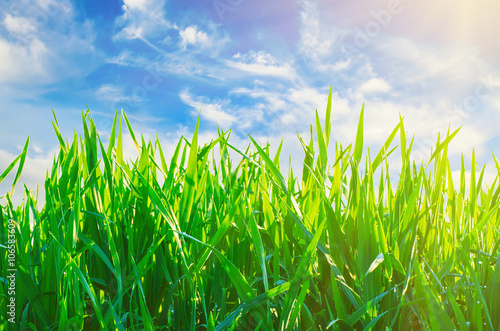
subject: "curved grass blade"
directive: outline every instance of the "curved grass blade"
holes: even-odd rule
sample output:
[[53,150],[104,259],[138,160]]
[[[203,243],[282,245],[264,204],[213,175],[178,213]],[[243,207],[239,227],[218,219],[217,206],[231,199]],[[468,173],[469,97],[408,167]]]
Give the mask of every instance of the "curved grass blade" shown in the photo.
[[217,257],[231,279],[241,299],[245,302],[254,297],[253,290],[243,276],[236,266],[219,251],[213,247],[185,233],[181,232],[175,231],[180,235],[190,239],[212,250],[212,251]]
[[375,171],[382,161],[392,153],[392,152],[387,153],[388,150],[391,144],[401,125],[401,121],[393,130],[388,138],[379,152],[376,156],[372,163],[372,170]]
[[385,296],[390,292],[386,291],[366,303],[353,313],[347,317],[347,323],[352,326],[366,314],[368,310],[369,310],[373,307]]
[[273,177],[277,182],[278,186],[285,194],[287,193],[286,184],[284,178],[279,170],[270,158],[266,153],[249,134],[249,137],[252,142],[257,149],[259,154],[264,161],[267,168],[270,170]]
[[290,282],[286,282],[271,289],[243,303],[236,309],[227,316],[221,323],[216,326],[215,330],[217,331],[224,330],[235,322],[235,321],[240,314],[242,315],[251,309],[259,306],[276,296],[296,287],[300,286],[300,284],[295,284],[293,287]]
[[441,143],[437,146],[435,151],[432,154],[427,164],[424,168],[428,168],[427,167],[436,156],[438,156],[441,151],[446,147],[453,138],[459,131],[462,128],[460,127],[454,131],[451,135],[447,135],[447,138]]
[[14,159],[11,163],[4,171],[0,176],[0,184],[14,167],[17,163],[18,161],[19,163],[18,169],[17,171],[11,189],[11,196],[14,192],[14,189],[16,184],[20,177],[25,161],[27,153],[29,142],[29,135],[25,143],[21,154]]
[[4,171],[0,176],[0,183],[5,179],[10,172],[15,166],[22,156],[23,155],[22,153],[16,157],[11,163]]
[[134,132],[126,114],[122,108],[122,115],[125,121],[130,134],[133,141],[137,149],[139,154],[141,154],[141,148],[135,136]]

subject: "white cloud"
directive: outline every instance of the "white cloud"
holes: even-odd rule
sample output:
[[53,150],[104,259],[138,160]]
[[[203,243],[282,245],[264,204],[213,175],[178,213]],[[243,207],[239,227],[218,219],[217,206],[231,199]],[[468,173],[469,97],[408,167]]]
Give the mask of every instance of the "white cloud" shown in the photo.
[[[482,182],[482,188],[486,191],[489,189],[493,189],[491,185],[495,179],[499,174],[493,161],[488,163],[484,164],[484,170]],[[464,174],[465,184],[465,190],[466,194],[470,191],[471,175],[471,163],[469,159],[465,165],[466,169]],[[452,179],[456,190],[460,187],[461,171],[459,167],[458,169],[452,171]],[[478,169],[476,166],[475,172],[475,176],[477,182],[483,169],[483,165],[478,163]]]
[[24,82],[29,84],[28,86],[33,84],[38,85],[39,82],[47,83],[51,83],[54,79],[51,75],[49,68],[50,58],[53,55],[43,42],[37,39],[32,39],[25,45],[14,44],[0,38],[0,83],[17,83]]
[[164,8],[165,2],[164,0],[153,0],[149,1],[141,0],[124,0],[124,5],[122,6],[123,14],[115,19],[115,25],[122,29],[112,37],[117,40],[126,39],[141,39],[146,40],[146,38],[157,36],[160,32],[173,27],[165,18],[165,12]]
[[121,52],[121,53],[114,57],[106,59],[108,63],[110,63],[126,67],[128,66],[133,67],[145,67],[151,64],[152,63],[148,59],[143,56],[133,54],[130,50],[125,50]]
[[[499,102],[494,103],[500,94],[500,90],[493,81],[498,72],[493,64],[486,59],[479,48],[472,47],[470,43],[450,44],[435,44],[402,36],[393,29],[402,25],[403,21],[394,20],[390,27],[371,39],[368,46],[355,52],[345,36],[351,37],[356,33],[347,27],[352,22],[363,28],[368,22],[351,17],[342,22],[335,20],[328,21],[322,16],[332,14],[324,9],[321,13],[312,1],[304,0],[300,18],[301,23],[300,34],[297,50],[303,56],[306,70],[315,73],[325,80],[334,80],[334,87],[339,89],[344,104],[341,108],[347,109],[349,104],[354,105],[352,113],[336,121],[338,136],[347,142],[353,142],[360,106],[365,101],[365,129],[366,145],[380,146],[397,123],[399,111],[405,118],[405,126],[410,136],[415,133],[414,151],[426,157],[430,156],[430,147],[435,145],[437,133],[446,134],[449,122],[454,121],[456,126],[463,125],[461,132],[455,137],[449,149],[449,155],[470,154],[475,146],[477,158],[483,154],[485,144],[499,134],[498,130],[490,123],[495,123],[500,119]],[[370,15],[370,8],[378,10],[387,4],[382,3],[368,6],[365,14]],[[339,104],[334,96],[332,110],[334,115]],[[464,111],[468,106],[474,108],[473,112]],[[449,115],[450,111],[454,112],[453,116]]]
[[391,88],[387,82],[380,78],[372,78],[361,85],[358,90],[361,93],[368,94],[372,94],[390,92]]
[[[320,119],[324,121],[328,92],[328,85],[321,89],[315,88],[311,86],[298,86],[292,87],[276,85],[269,84],[262,86],[257,86],[253,88],[248,88],[242,87],[233,89],[230,93],[232,95],[246,96],[254,99],[251,103],[257,108],[261,110],[265,116],[260,124],[259,129],[274,135],[280,136],[289,133],[308,131],[309,124],[315,123],[315,111],[317,108]],[[334,90],[332,98],[332,119],[345,121],[345,117],[351,114],[351,108],[348,100],[339,96],[338,92]]]
[[[52,18],[58,16],[62,15],[65,17],[71,17],[73,14],[73,8],[70,0],[35,0],[40,9],[48,16]],[[42,15],[44,14],[39,14]]]
[[299,88],[301,89],[294,88],[290,89],[287,94],[289,95],[288,100],[299,106],[303,112],[313,113],[316,109],[320,109],[326,106],[327,100],[327,95],[321,93],[316,89],[307,87],[309,88]]
[[281,63],[270,54],[263,51],[251,51],[243,55],[239,53],[233,56],[233,60],[227,60],[226,63],[227,66],[251,73],[256,75],[282,77],[291,80],[296,79],[296,74],[291,64],[287,63]]
[[190,50],[170,53],[163,53],[155,59],[150,59],[141,54],[137,54],[127,50],[125,50],[115,57],[108,59],[107,62],[127,67],[141,68],[145,70],[157,81],[161,81],[169,75],[177,75],[185,79],[189,78],[202,79],[209,77],[212,82],[214,78],[219,80],[223,80],[229,77],[231,73],[224,67],[216,64],[209,66],[205,65],[194,56]]
[[187,56],[185,51],[203,53],[215,59],[222,49],[226,46],[230,39],[226,33],[220,31],[218,26],[211,22],[207,22],[204,30],[195,25],[189,25],[184,28],[174,27],[178,30],[180,39],[179,42],[179,46],[183,56]]
[[349,68],[352,62],[352,60],[351,59],[347,59],[343,61],[339,61],[335,63],[330,66],[331,70],[335,72],[339,71],[343,71]]
[[266,86],[260,88],[258,87],[252,89],[245,87],[240,87],[232,89],[229,93],[229,95],[246,95],[252,98],[257,99],[263,99],[267,103],[264,105],[260,104],[259,107],[262,108],[266,108],[267,112],[271,114],[285,109],[287,105],[286,100],[282,97],[282,93],[277,90],[273,91],[266,88]]
[[33,20],[27,17],[13,16],[9,14],[6,14],[3,23],[9,33],[28,37],[32,35],[36,30],[36,26]]
[[189,26],[182,30],[179,31],[181,38],[181,47],[185,50],[188,45],[199,46],[203,48],[211,47],[212,41],[205,32],[199,30],[197,26]]
[[[371,54],[372,64],[392,75],[404,77],[404,82],[415,83],[421,81],[427,81],[431,83],[438,81],[439,86],[443,83],[442,79],[448,79],[452,83],[457,83],[461,84],[468,79],[475,76],[474,70],[489,70],[485,67],[486,61],[480,57],[476,49],[468,47],[432,47],[426,44],[420,44],[404,38],[380,38],[379,42],[373,50]],[[447,86],[440,86],[441,90]]]
[[297,121],[296,117],[292,114],[288,113],[289,114],[283,114],[280,119],[280,120],[284,125],[288,125],[296,123]]
[[124,0],[124,5],[132,10],[137,10],[144,11],[147,9],[148,1],[144,0]]
[[335,34],[330,30],[327,37],[324,33],[321,25],[319,12],[315,3],[311,1],[302,1],[303,8],[300,14],[300,20],[302,24],[300,32],[299,51],[309,57],[316,58],[330,55],[332,51],[332,47],[336,38]]
[[236,121],[236,117],[224,111],[222,107],[227,106],[228,102],[211,102],[205,103],[201,100],[197,100],[186,90],[180,93],[180,97],[183,102],[193,108],[193,112],[198,112],[201,108],[201,115],[202,119],[209,121],[213,123],[221,125],[224,128],[230,128],[235,121]]
[[131,96],[126,95],[125,87],[111,84],[103,84],[97,89],[95,93],[97,98],[103,100],[115,102],[124,101],[128,101],[133,100]]
[[308,69],[316,72],[320,72],[324,75],[337,73],[351,68],[355,54],[350,54],[350,58],[345,58],[345,51],[342,47],[342,40],[344,32],[335,26],[325,24],[322,20],[321,13],[314,2],[309,0],[304,0],[302,3],[302,9],[300,13],[300,20],[301,24],[300,31],[300,38],[297,44],[297,52],[307,60],[306,65]]
[[99,58],[93,44],[95,33],[92,25],[89,21],[79,22],[72,21],[73,10],[69,1],[38,0],[38,2],[16,2],[6,11],[2,22],[5,27],[6,34],[0,37],[0,84],[8,82],[11,89],[17,83],[22,84],[22,91],[26,92],[35,87],[40,88],[63,80],[74,75],[84,75],[94,68],[95,62]]
[[[201,110],[202,120],[228,127],[256,132],[260,139],[269,138],[276,148],[282,136],[286,137],[285,144],[296,144],[299,152],[300,146],[295,139],[291,142],[294,130],[307,131],[309,123],[314,123],[314,109],[323,119],[329,83],[334,83],[332,110],[334,139],[349,143],[354,141],[361,102],[365,102],[365,146],[380,146],[398,121],[399,111],[404,116],[409,138],[415,132],[414,152],[423,152],[427,158],[437,132],[445,133],[450,120],[449,111],[459,113],[464,100],[475,95],[480,79],[493,71],[493,66],[482,58],[478,48],[439,45],[413,40],[383,30],[364,48],[353,54],[347,47],[345,22],[326,18],[330,14],[315,5],[318,1],[304,0],[300,16],[299,40],[295,46],[296,53],[285,58],[278,56],[280,45],[270,45],[265,51],[258,48],[229,58],[216,57],[230,39],[223,32],[224,27],[198,21],[180,27],[167,19],[164,0],[123,0],[123,13],[115,20],[115,40],[141,39],[160,53],[153,55],[126,50],[108,62],[123,66],[143,68],[166,79],[166,74],[201,85],[216,82],[218,88],[230,88],[227,97],[195,97],[187,89],[179,94],[180,100],[190,107],[193,117]],[[51,28],[54,21],[61,27],[73,13],[70,1],[38,0],[37,4],[53,21],[43,26],[26,12],[18,11],[5,14],[3,21],[6,30],[15,42],[0,39],[0,82],[47,85],[75,75],[79,70],[85,74],[91,71],[87,63],[69,59],[75,54],[73,50],[91,50],[87,52],[77,51],[81,60],[87,54],[96,54],[93,48],[94,29],[90,24],[79,26],[73,23],[64,31],[70,31],[70,38]],[[455,155],[462,152],[468,155],[474,146],[479,154],[486,154],[484,145],[499,133],[493,123],[499,122],[499,80],[497,75],[496,81],[484,90],[490,93],[480,100],[476,111],[460,118],[463,128],[450,147],[450,154]],[[97,99],[115,102],[132,100],[122,85],[104,84],[92,91]],[[387,2],[377,1],[374,5],[358,11],[357,16],[385,7]],[[137,121],[156,120],[155,116],[129,115]],[[364,28],[367,22],[358,16],[358,27]],[[157,46],[167,44],[170,53]],[[300,161],[301,154],[293,151],[295,159]],[[391,29],[399,24],[394,16]],[[144,122],[140,130],[149,130]],[[208,56],[211,65],[205,64]]]
[[[27,1],[10,1],[11,6],[4,9],[1,22],[3,27],[0,38],[0,98],[2,102],[0,129],[0,169],[4,169],[18,154],[14,147],[23,143],[29,134],[31,142],[21,179],[17,187],[14,201],[20,202],[23,195],[22,182],[26,182],[29,187],[34,190],[37,182],[42,183],[47,169],[51,166],[57,140],[53,135],[50,120],[51,116],[50,109],[57,105],[47,103],[42,96],[60,87],[68,81],[87,76],[100,61],[100,54],[94,47],[95,33],[91,22],[84,20],[74,20],[71,2],[64,0],[49,0]],[[73,131],[79,121],[71,117],[76,113],[74,108],[67,108],[58,119],[63,131],[68,127]],[[13,178],[7,178],[0,187],[0,194],[8,190]],[[70,107],[79,107],[74,104]]]

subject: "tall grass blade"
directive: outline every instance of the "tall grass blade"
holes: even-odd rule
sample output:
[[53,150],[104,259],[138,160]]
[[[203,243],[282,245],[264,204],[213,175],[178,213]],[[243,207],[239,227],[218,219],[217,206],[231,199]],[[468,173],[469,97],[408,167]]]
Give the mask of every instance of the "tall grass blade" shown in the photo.
[[359,163],[361,159],[363,150],[363,131],[364,111],[364,103],[363,103],[359,118],[359,119],[356,136],[353,158],[356,163]]

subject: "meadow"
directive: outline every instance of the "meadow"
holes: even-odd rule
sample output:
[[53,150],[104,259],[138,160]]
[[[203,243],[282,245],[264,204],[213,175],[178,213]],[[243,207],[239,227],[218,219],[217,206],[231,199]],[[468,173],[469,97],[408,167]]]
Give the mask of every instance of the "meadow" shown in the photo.
[[[309,137],[297,137],[304,150],[303,169],[282,168],[280,145],[273,154],[268,144],[261,146],[249,135],[249,147],[241,151],[230,144],[230,131],[219,130],[219,137],[203,147],[198,142],[199,120],[191,138],[180,137],[171,159],[166,159],[158,138],[148,141],[135,134],[125,112],[116,113],[108,143],[103,144],[89,112],[82,114],[83,134],[64,139],[54,114],[53,127],[61,147],[40,189],[46,193],[43,206],[38,207],[37,192],[18,183],[30,143],[0,176],[0,182],[15,170],[13,188],[24,189],[24,203],[14,207],[7,192],[0,207],[1,311],[7,313],[11,295],[8,287],[9,263],[8,237],[11,224],[15,224],[15,325],[6,313],[0,315],[0,329],[41,330],[437,330],[500,330],[500,193],[499,176],[491,183],[483,184],[484,168],[478,168],[472,151],[472,164],[461,163],[459,185],[454,185],[447,147],[459,130],[441,136],[422,164],[411,160],[413,139],[407,137],[402,117],[374,158],[363,146],[363,108],[360,114],[355,142],[346,147],[334,142],[331,121],[331,89],[324,122],[317,115]],[[140,156],[134,160],[123,159],[123,132],[130,134]],[[402,168],[390,169],[388,157],[400,154]],[[390,170],[398,171],[398,182],[391,182]],[[237,153],[241,159],[230,158],[230,153]],[[466,170],[472,170],[466,186]],[[493,155],[498,172],[500,166]]]

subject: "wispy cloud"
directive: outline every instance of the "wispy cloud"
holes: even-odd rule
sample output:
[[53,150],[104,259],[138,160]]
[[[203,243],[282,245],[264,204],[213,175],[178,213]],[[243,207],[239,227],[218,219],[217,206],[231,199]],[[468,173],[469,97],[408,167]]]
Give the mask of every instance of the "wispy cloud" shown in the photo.
[[245,54],[238,53],[233,56],[231,60],[226,60],[226,65],[232,68],[235,68],[255,75],[266,76],[272,76],[284,78],[293,81],[296,77],[295,71],[290,63],[281,63],[275,58],[272,55],[261,50],[262,51],[251,51]]
[[[62,18],[70,19],[74,15],[74,11],[73,6],[70,0],[36,0],[36,2],[39,7],[49,18],[53,18],[58,15],[62,15]],[[40,19],[44,14],[39,14]],[[20,2],[28,2],[23,0]]]
[[342,39],[344,32],[338,27],[332,24],[326,25],[322,20],[322,16],[315,1],[305,0],[302,3],[302,9],[300,12],[300,38],[297,44],[297,53],[304,59],[308,69],[325,74],[333,74],[343,71],[352,67],[354,54],[350,54],[350,58],[345,56],[345,50],[342,46]]
[[197,111],[201,111],[201,115],[202,119],[206,120],[215,124],[219,124],[224,128],[230,128],[234,124],[237,119],[235,116],[228,113],[223,110],[224,108],[228,108],[229,100],[210,102],[210,100],[200,98],[196,98],[191,95],[188,90],[185,90],[180,93],[180,97],[183,102],[192,107],[194,114]]
[[[320,115],[320,118],[324,118],[324,110],[326,106],[328,86],[321,88],[317,88],[310,86],[303,86],[287,87],[278,85],[271,88],[271,84],[257,84],[251,88],[242,87],[231,90],[231,95],[242,97],[243,96],[250,98],[250,103],[263,112],[263,119],[258,128],[260,133],[268,132],[272,136],[280,137],[284,134],[307,130],[310,123],[313,123],[315,119],[315,110],[317,109]],[[334,96],[334,111],[333,115],[334,119],[343,117],[350,112],[348,101],[339,97],[335,91]],[[301,152],[298,147],[297,152]]]
[[97,89],[95,93],[97,98],[108,101],[116,102],[125,101],[130,101],[134,99],[130,96],[126,94],[125,87],[109,84],[103,84]]

